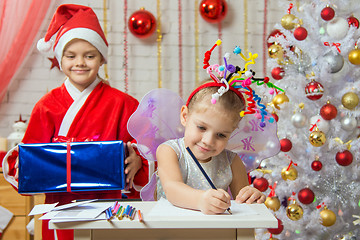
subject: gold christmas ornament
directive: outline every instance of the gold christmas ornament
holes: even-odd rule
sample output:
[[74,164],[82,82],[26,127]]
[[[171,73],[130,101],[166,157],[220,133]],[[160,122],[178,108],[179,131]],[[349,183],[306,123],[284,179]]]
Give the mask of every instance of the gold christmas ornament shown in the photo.
[[357,106],[359,102],[359,98],[356,93],[352,92],[349,92],[344,94],[341,101],[344,107],[350,110],[352,110]]
[[351,63],[355,65],[360,65],[360,49],[354,48],[356,49],[351,50],[349,54],[348,53],[348,58]]
[[273,197],[267,197],[264,204],[266,205],[266,207],[274,211],[277,211],[280,207],[281,204],[279,199],[277,199],[279,198],[275,196]]
[[324,133],[322,131],[316,130],[312,132],[311,133],[309,137],[309,140],[312,145],[316,147],[320,147],[324,145],[326,141],[326,137]]
[[320,213],[320,221],[322,225],[328,227],[333,225],[336,221],[336,216],[334,212],[330,210],[325,206],[323,210]]
[[281,24],[284,28],[288,30],[291,30],[295,27],[296,23],[294,23],[294,21],[296,17],[292,14],[287,14],[283,16],[281,20]]
[[279,44],[275,43],[276,44],[272,44],[268,49],[268,53],[270,58],[279,59],[283,60],[284,53],[283,49]]
[[278,238],[271,237],[271,238],[268,239],[270,240],[278,240]]
[[289,98],[284,94],[286,93],[280,93],[278,94],[272,99],[272,103],[276,109],[280,110],[280,107],[277,105],[283,104],[285,102],[289,102]]
[[284,167],[281,172],[281,176],[285,181],[288,180],[292,180],[292,181],[296,179],[297,179],[298,174],[297,169],[292,166],[288,169],[288,167]]
[[294,221],[296,221],[302,218],[303,216],[303,211],[302,207],[295,202],[294,203],[288,206],[286,210],[286,211],[288,218]]

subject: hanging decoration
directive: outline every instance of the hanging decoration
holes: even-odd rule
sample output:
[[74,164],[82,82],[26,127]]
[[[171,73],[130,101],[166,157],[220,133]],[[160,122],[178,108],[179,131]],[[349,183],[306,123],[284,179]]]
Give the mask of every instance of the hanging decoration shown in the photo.
[[[335,213],[327,208],[327,206],[324,206],[324,208],[320,213],[320,222],[323,226],[328,227],[334,225],[336,221],[336,217]],[[318,207],[319,208],[322,206]]]
[[[125,93],[128,93],[129,89],[128,76],[128,43],[127,39],[128,33],[126,24],[125,23],[124,25],[123,36],[123,43],[124,59],[123,63],[124,73],[124,87]],[[127,0],[124,0],[124,9],[123,7],[124,15],[124,23],[127,21],[128,4]]]
[[50,60],[52,64],[51,65],[50,69],[53,69],[54,67],[58,68],[59,71],[60,69],[59,63],[56,58],[57,57],[52,57],[54,58],[48,58],[49,62]]
[[353,92],[346,92],[342,97],[341,101],[343,105],[346,109],[353,110],[357,106],[359,102],[359,98],[357,94]]
[[331,8],[328,4],[327,7],[326,6],[323,10],[322,8],[321,14],[321,18],[326,21],[329,21],[333,19],[335,15],[335,12],[333,8]]
[[210,23],[218,23],[222,21],[225,17],[227,13],[228,9],[227,4],[225,0],[202,0],[199,7],[200,14],[204,20]]
[[178,0],[178,42],[179,60],[179,96],[182,97],[183,97],[183,78],[182,74],[183,70],[182,59],[182,1],[180,0]]
[[305,188],[301,189],[298,193],[298,198],[301,203],[306,204],[310,204],[314,201],[315,197],[315,195],[313,191],[311,189],[307,188]]
[[337,17],[335,17],[335,18],[328,22],[326,27],[326,31],[329,36],[336,40],[340,40],[344,38],[347,35],[349,27],[348,21],[343,18]]
[[[199,73],[200,68],[199,61],[199,22],[198,18],[199,19],[197,11],[195,11],[194,18],[195,22],[194,25],[195,31],[194,29],[195,49],[195,86],[198,86],[199,84],[199,78],[200,80]],[[199,5],[198,2],[198,0],[195,0],[195,4],[194,9],[197,9]]]
[[359,27],[359,21],[356,17],[352,16],[351,16],[347,19],[349,26],[352,26],[358,29]]
[[351,152],[347,150],[343,150],[345,151],[339,152],[337,153],[335,158],[337,163],[342,166],[347,166],[351,164],[353,160],[353,156]]
[[330,120],[334,119],[337,115],[337,110],[335,106],[330,103],[330,101],[326,101],[328,102],[323,106],[321,107],[320,112],[321,117],[326,120]]
[[280,140],[280,151],[285,152],[287,152],[291,150],[292,146],[292,142],[287,138],[284,138]]
[[156,30],[157,34],[157,52],[158,70],[158,87],[161,88],[162,88],[162,75],[161,77],[162,69],[161,56],[162,52],[162,48],[161,44],[162,40],[161,25],[161,9],[160,0],[157,0],[157,22],[158,22]]
[[152,35],[154,32],[156,28],[156,20],[152,13],[151,13],[143,8],[140,8],[140,10],[134,12],[129,18],[128,23],[128,27],[131,33],[135,36],[139,38],[146,38]]
[[296,24],[294,21],[296,18],[292,13],[291,15],[291,10],[293,6],[293,5],[291,2],[289,5],[288,11],[287,11],[288,13],[282,17],[281,22],[282,27],[286,29],[286,30],[290,30],[294,29],[294,28]]
[[284,69],[281,67],[277,67],[273,68],[271,72],[271,76],[276,80],[280,80],[284,77],[285,73]]
[[253,186],[257,189],[262,192],[264,192],[268,189],[269,185],[269,183],[267,179],[263,177],[259,177],[261,178],[256,178],[253,182]]
[[312,162],[311,167],[314,171],[320,171],[322,168],[322,162],[320,161],[318,156],[316,156],[314,161]]
[[284,227],[282,221],[278,218],[276,216],[276,218],[278,221],[278,227],[276,228],[268,228],[267,230],[272,234],[279,234],[283,231]]
[[356,43],[355,48],[356,49],[351,50],[348,55],[348,60],[354,65],[360,65],[360,48],[359,50]]

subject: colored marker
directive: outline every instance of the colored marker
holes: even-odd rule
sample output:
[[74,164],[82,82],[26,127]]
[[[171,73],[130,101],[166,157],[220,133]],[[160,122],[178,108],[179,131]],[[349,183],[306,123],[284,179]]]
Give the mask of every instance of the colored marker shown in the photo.
[[137,213],[136,208],[133,208],[133,211],[132,211],[130,219],[133,220],[134,220],[134,219],[136,215],[136,211]]
[[138,218],[140,222],[143,222],[143,218],[140,210],[138,210]]
[[122,207],[121,210],[120,215],[119,213],[118,219],[121,220],[123,219],[124,211],[125,211],[125,207]]
[[107,221],[110,221],[111,220],[113,216],[111,212],[111,208],[109,208],[105,210],[106,217]]

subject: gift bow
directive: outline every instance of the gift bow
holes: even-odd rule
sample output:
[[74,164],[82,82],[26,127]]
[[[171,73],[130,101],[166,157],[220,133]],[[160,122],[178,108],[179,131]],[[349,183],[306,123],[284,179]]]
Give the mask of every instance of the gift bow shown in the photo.
[[85,142],[94,141],[98,139],[99,137],[99,135],[97,135],[92,138],[88,138],[84,137],[80,138],[67,137],[63,136],[58,136],[53,138],[53,142],[66,142],[67,144],[66,167],[66,173],[67,171],[66,178],[67,188],[67,192],[71,192],[71,142]]
[[[341,51],[339,47],[342,45],[339,43],[332,43],[331,45],[336,47],[339,53],[341,53]],[[328,42],[324,42],[325,47],[326,46],[330,46],[330,43]]]

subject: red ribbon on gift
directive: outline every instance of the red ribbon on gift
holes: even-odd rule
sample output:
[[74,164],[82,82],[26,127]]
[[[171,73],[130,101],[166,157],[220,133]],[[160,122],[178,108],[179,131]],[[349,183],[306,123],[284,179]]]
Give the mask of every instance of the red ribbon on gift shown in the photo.
[[[342,45],[339,43],[332,43],[331,45],[336,47],[339,53],[341,53],[341,51],[339,47]],[[326,46],[330,46],[330,43],[328,42],[324,42],[325,47]]]
[[98,139],[99,137],[99,135],[97,135],[92,138],[88,138],[84,137],[80,138],[73,138],[62,136],[58,136],[53,138],[53,142],[66,142],[67,144],[66,167],[67,177],[66,179],[67,187],[67,192],[71,192],[71,142],[85,142],[94,141]]

